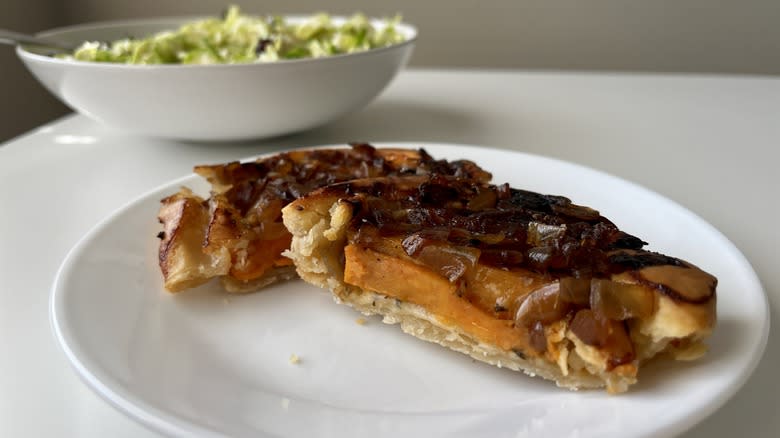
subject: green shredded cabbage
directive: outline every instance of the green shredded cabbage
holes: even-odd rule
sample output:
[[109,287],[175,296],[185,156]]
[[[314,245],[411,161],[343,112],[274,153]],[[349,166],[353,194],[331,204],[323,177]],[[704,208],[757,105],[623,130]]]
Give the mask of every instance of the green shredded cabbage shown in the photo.
[[323,13],[312,16],[297,24],[289,23],[279,16],[257,17],[242,14],[237,6],[230,6],[222,19],[212,18],[185,24],[175,31],[164,31],[142,39],[128,38],[107,43],[89,41],[84,43],[70,55],[59,56],[64,59],[84,61],[136,64],[226,64],[268,62],[289,59],[322,57],[363,51],[404,42],[405,36],[396,29],[401,20],[400,16],[385,20],[380,26],[374,26],[362,13],[355,14],[340,25],[335,25],[329,15]]

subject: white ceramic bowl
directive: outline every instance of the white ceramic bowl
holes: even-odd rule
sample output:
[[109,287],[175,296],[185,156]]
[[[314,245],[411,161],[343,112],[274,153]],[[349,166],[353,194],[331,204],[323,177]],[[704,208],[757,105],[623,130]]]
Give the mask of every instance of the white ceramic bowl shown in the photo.
[[[406,63],[413,49],[417,33],[413,25],[403,24],[397,27],[407,38],[405,42],[391,46],[352,54],[313,59],[289,60],[271,63],[228,65],[135,65],[66,61],[35,53],[20,46],[16,52],[27,67],[46,88],[75,110],[105,124],[127,131],[151,136],[202,141],[235,140],[270,137],[299,131],[318,126],[364,106],[380,93]],[[181,24],[201,17],[175,18],[96,23],[51,30],[38,35],[68,42],[78,43],[87,40],[109,41],[129,36],[145,36],[161,30],[177,28]],[[302,17],[287,17],[292,23]],[[333,17],[337,24],[344,17]]]

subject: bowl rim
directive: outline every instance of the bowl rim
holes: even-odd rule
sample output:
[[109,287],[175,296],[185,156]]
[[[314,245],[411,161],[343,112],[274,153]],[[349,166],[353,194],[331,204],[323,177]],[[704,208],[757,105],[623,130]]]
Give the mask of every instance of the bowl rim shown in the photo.
[[[182,69],[200,69],[279,68],[285,66],[331,62],[337,62],[341,59],[365,56],[371,56],[376,54],[395,50],[405,46],[415,45],[419,32],[417,27],[408,22],[402,21],[396,25],[405,32],[406,37],[404,41],[387,46],[357,52],[313,58],[288,59],[271,62],[254,63],[214,64],[132,64],[59,59],[27,50],[23,44],[17,44],[16,49],[17,55],[23,59],[28,59],[40,62],[87,68],[92,68],[134,70],[141,70],[145,71],[161,69],[169,70]],[[183,15],[181,16],[170,16],[99,21],[89,22],[49,29],[36,33],[35,36],[45,38],[65,32],[111,28],[136,25],[172,24],[171,26],[181,25],[185,22],[214,17],[203,15]],[[314,14],[278,14],[286,19],[299,20],[310,17]],[[345,20],[350,17],[342,15],[330,15],[330,19]],[[367,17],[372,22],[379,22],[381,18]]]

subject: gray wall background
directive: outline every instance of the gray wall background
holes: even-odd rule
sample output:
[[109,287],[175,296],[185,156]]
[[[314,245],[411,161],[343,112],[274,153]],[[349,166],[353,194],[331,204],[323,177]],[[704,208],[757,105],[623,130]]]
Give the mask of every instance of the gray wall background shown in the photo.
[[[416,0],[381,1],[337,0],[324,1],[302,0],[233,1],[249,13],[306,13],[322,11],[345,15],[358,10],[372,16],[389,16],[399,12],[420,29],[420,38],[410,65],[419,67],[488,68],[715,73],[780,75],[780,0],[485,0],[478,2],[463,0]],[[165,15],[199,15],[216,14],[230,2],[210,0],[0,0],[0,27],[29,32],[84,22]],[[0,142],[66,113],[67,109],[38,85],[16,58],[12,47],[0,45]]]

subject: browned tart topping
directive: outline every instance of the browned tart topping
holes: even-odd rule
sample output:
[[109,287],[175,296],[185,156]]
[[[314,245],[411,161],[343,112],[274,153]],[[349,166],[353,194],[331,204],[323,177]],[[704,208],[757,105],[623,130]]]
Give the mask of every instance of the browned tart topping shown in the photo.
[[[457,161],[435,160],[423,150],[377,149],[367,144],[352,144],[351,148],[291,151],[245,163],[233,162],[224,165],[198,166],[194,170],[212,184],[211,198],[201,202],[208,220],[203,241],[203,253],[213,255],[219,254],[227,248],[231,259],[229,277],[241,281],[250,281],[261,277],[272,268],[291,265],[291,261],[280,254],[290,246],[291,236],[282,223],[281,211],[284,206],[317,188],[352,179],[385,176],[420,175],[435,173],[486,182],[492,176],[468,160]],[[167,253],[161,245],[161,266],[166,273]],[[178,198],[170,197],[163,200],[163,204],[174,202]],[[166,216],[160,216],[161,222],[170,221]]]
[[[643,250],[645,242],[623,231],[595,210],[574,204],[565,197],[547,195],[440,175],[351,181],[326,187],[319,193],[337,196],[352,209],[352,217],[347,233],[348,241],[346,281],[378,290],[396,290],[371,270],[380,268],[382,255],[424,266],[447,283],[418,274],[413,285],[429,297],[403,297],[419,300],[429,305],[444,306],[454,318],[467,314],[457,308],[464,302],[479,309],[488,319],[469,320],[465,326],[483,326],[498,321],[506,322],[504,326],[492,328],[491,340],[522,355],[543,354],[548,348],[546,330],[562,320],[582,342],[608,353],[610,368],[630,363],[637,358],[630,337],[630,320],[651,316],[656,310],[655,289],[676,301],[700,303],[714,298],[716,279],[679,259]],[[446,297],[432,299],[433,289],[443,290],[449,288],[459,301],[453,301]],[[637,278],[633,283],[613,281],[613,276],[629,272]],[[407,275],[414,271],[409,267],[398,271],[397,275]],[[511,328],[519,326],[527,329],[520,334]],[[678,280],[668,281],[670,269]]]

